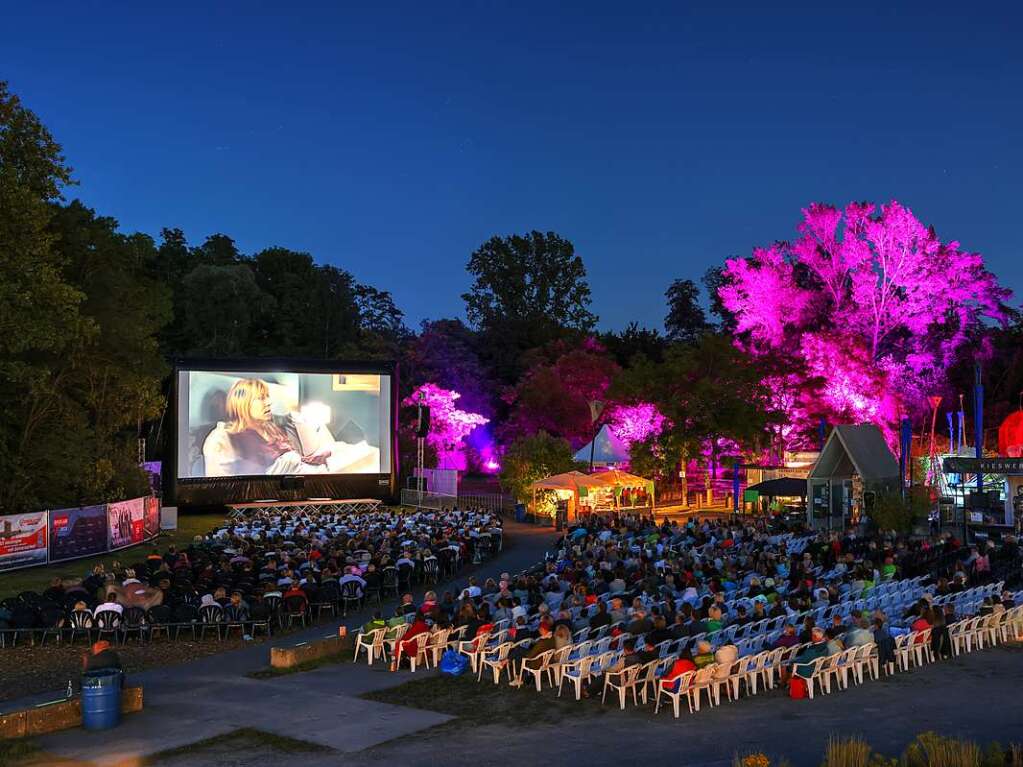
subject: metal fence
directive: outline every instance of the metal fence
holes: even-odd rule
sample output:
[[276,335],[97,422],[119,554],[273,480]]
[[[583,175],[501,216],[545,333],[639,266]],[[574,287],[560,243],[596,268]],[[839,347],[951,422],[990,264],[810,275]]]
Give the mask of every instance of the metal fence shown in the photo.
[[515,502],[513,495],[495,494],[459,494],[458,499],[459,508],[470,508],[481,509],[493,513],[502,514],[506,512],[510,513],[514,511]]
[[414,489],[401,489],[401,504],[408,507],[435,510],[457,507],[461,509],[478,509],[497,514],[514,511],[514,499],[511,495],[497,494],[460,494],[456,496],[446,494],[426,492],[420,492]]

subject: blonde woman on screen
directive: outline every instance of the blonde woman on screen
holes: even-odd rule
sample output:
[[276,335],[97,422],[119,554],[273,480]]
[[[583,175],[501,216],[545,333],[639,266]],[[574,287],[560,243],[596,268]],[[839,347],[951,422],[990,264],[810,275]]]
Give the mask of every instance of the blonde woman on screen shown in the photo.
[[295,448],[285,433],[272,419],[270,391],[266,383],[259,379],[239,379],[233,383],[227,394],[226,409],[227,421],[217,426],[207,439],[203,449],[206,466],[206,476],[234,476],[300,473],[321,470],[330,452],[303,457]]

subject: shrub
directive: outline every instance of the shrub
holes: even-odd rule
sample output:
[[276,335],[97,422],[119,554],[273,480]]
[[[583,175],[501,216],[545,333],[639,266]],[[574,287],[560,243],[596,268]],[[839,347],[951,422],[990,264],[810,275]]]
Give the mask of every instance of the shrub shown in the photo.
[[822,767],[867,767],[871,764],[871,747],[863,740],[855,737],[841,738],[831,736],[828,741]]
[[982,767],[982,752],[976,743],[942,736],[932,732],[926,732],[919,735],[907,748],[902,757],[903,767]]

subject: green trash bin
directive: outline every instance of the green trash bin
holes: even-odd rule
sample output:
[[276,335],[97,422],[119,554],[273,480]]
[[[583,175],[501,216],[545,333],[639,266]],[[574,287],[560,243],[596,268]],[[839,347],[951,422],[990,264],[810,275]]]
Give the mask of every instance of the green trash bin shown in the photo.
[[81,709],[83,726],[89,730],[100,730],[112,728],[119,724],[121,716],[121,692],[123,681],[123,672],[117,669],[100,669],[83,673],[81,683]]

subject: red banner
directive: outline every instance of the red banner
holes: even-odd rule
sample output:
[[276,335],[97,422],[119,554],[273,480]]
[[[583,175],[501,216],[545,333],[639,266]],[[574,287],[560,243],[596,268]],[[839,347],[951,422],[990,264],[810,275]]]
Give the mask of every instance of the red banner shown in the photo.
[[16,568],[47,563],[47,512],[27,513],[0,517],[0,571],[10,570]]
[[145,499],[144,524],[144,534],[147,539],[155,536],[160,532],[161,512],[161,506],[160,499],[155,496],[150,496]]

